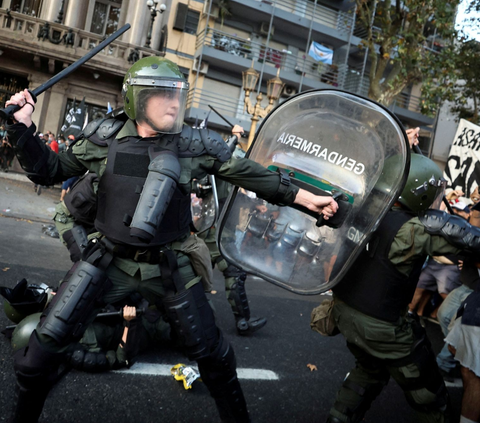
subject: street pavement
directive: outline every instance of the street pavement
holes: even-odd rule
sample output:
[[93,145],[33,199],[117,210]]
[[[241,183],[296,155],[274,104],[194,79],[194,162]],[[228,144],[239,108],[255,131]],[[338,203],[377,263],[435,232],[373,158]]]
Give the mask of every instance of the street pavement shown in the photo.
[[[217,315],[218,324],[235,349],[242,384],[254,423],[301,423],[324,422],[341,382],[354,363],[342,337],[325,338],[311,331],[309,325],[311,309],[322,300],[322,296],[301,296],[290,293],[257,278],[249,277],[247,281],[247,291],[253,315],[266,316],[269,322],[262,330],[249,337],[240,337],[236,334],[233,316],[225,297],[222,275],[215,270],[214,289],[217,293],[210,296]],[[172,346],[166,343],[152,348],[140,356],[139,363],[127,371],[92,374],[72,371],[57,384],[48,399],[40,422],[48,423],[125,423],[129,422],[208,423],[219,421],[214,403],[202,382],[194,382],[192,390],[186,391],[181,383],[168,374],[168,369],[175,364],[184,363],[195,366]],[[32,184],[20,175],[15,179],[11,174],[0,174],[0,285],[13,287],[17,281],[25,277],[29,282],[42,282],[56,286],[71,265],[67,250],[59,240],[44,234],[41,229],[53,216],[55,204],[61,194],[58,189],[43,190],[40,196],[35,194]],[[392,380],[374,403],[364,421],[372,423],[409,423],[416,421],[399,387]],[[0,341],[0,422],[8,421],[15,382],[12,366],[11,347],[3,336]],[[462,389],[458,384],[449,388],[455,415],[454,423],[458,422]],[[427,322],[427,331],[436,351],[442,347],[442,336],[438,326]],[[0,327],[12,324],[0,312]],[[312,372],[307,365],[317,366]]]

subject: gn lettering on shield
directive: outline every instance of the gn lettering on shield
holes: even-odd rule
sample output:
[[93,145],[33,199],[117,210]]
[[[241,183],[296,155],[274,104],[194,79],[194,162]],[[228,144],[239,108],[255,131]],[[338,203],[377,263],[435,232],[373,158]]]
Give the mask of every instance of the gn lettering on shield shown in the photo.
[[359,244],[363,238],[363,233],[359,231],[359,230],[352,226],[352,227],[349,228],[347,234],[348,239],[357,244]]

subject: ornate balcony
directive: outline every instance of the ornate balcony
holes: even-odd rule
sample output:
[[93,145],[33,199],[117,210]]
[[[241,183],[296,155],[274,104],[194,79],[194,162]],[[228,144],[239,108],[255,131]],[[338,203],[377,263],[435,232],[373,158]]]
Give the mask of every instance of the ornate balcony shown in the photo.
[[[53,22],[49,22],[32,16],[0,9],[0,42],[3,47],[34,55],[34,63],[39,63],[38,57],[46,57],[54,60],[48,63],[52,74],[55,60],[69,64],[84,56],[89,50],[99,44],[104,38],[99,35]],[[86,66],[92,69],[101,70],[111,74],[123,76],[130,65],[129,58],[132,53],[140,58],[153,55],[161,55],[161,52],[116,40],[96,56],[88,62]]]

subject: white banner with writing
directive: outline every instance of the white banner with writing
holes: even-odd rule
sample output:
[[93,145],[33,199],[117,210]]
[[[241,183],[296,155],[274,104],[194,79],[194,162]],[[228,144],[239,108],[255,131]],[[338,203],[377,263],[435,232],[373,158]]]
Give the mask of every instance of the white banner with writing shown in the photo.
[[480,126],[474,124],[461,118],[449,154],[444,174],[444,176],[447,181],[447,188],[458,189],[463,190],[467,199],[479,184],[480,180]]

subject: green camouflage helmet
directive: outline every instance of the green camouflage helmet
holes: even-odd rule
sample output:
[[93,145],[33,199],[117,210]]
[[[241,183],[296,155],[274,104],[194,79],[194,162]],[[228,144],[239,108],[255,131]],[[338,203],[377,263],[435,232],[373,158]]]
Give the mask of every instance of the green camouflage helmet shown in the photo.
[[173,62],[165,58],[154,56],[149,56],[141,59],[131,66],[124,78],[122,89],[122,94],[124,101],[124,108],[127,115],[132,120],[136,119],[136,114],[134,93],[133,86],[171,88],[178,88],[188,90],[188,84],[185,79],[178,66]]
[[41,314],[40,312],[29,315],[19,322],[13,332],[11,340],[11,344],[13,348],[14,352],[22,348],[27,346],[31,335],[37,326],[40,321]]
[[428,209],[442,192],[445,181],[442,177],[442,173],[439,167],[430,159],[425,156],[418,154],[411,154],[410,170],[406,184],[398,200],[404,206],[412,211],[417,212]]

